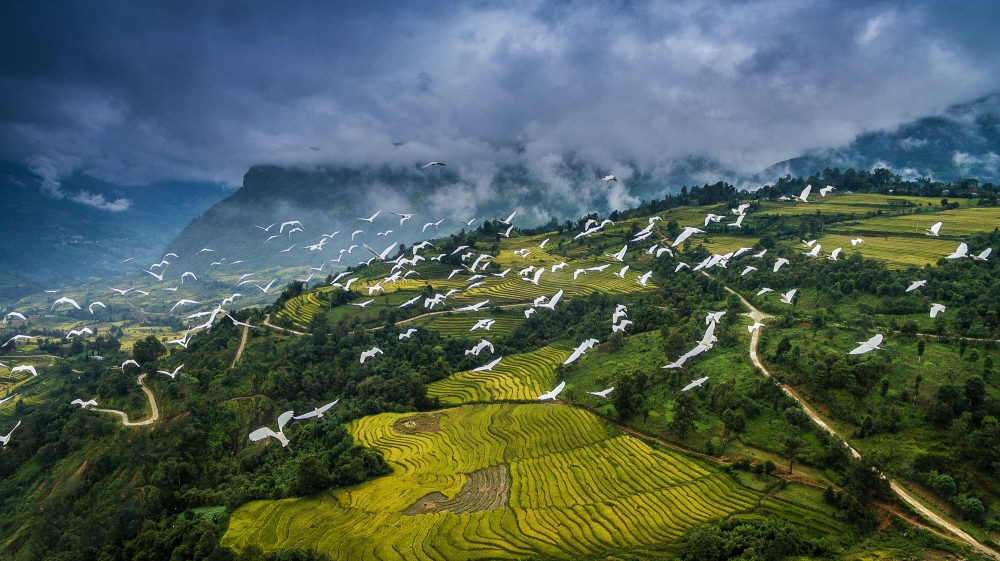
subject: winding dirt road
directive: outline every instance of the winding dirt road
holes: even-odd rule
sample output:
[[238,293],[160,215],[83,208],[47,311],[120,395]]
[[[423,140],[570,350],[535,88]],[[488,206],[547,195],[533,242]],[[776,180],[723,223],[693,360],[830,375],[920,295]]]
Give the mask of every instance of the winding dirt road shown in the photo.
[[[891,490],[907,505],[926,519],[956,536],[964,542],[985,555],[996,558],[998,553],[985,546],[969,534],[940,515],[932,511],[922,504],[894,480],[889,479]],[[846,439],[825,422],[813,408],[790,387],[779,383],[783,391],[798,402],[813,421],[830,434],[844,440],[845,444],[855,458],[861,458],[860,453],[846,442]],[[757,351],[760,329],[752,333],[750,347],[750,358],[754,365],[768,378],[772,378],[770,373],[759,359]],[[725,290],[738,296],[743,303],[750,311],[747,315],[756,322],[760,322],[764,319],[773,317],[761,312],[754,307],[742,296],[726,286]]]
[[240,359],[242,355],[244,349],[248,338],[249,328],[245,326],[241,328],[243,332],[240,344],[236,353],[233,361],[230,368],[233,368]]
[[142,421],[134,422],[130,421],[127,414],[118,410],[96,408],[92,410],[115,414],[121,417],[124,426],[144,426],[153,424],[159,419],[159,410],[153,393],[143,382],[147,374],[142,374],[138,377],[137,382],[140,386],[147,396],[151,407],[152,414],[150,418]]

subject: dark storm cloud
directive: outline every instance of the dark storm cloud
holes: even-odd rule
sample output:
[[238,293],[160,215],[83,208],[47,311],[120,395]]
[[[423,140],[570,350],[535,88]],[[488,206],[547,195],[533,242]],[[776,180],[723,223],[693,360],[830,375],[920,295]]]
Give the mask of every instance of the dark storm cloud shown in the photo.
[[[998,89],[998,3],[843,2],[775,0],[752,2],[483,2],[468,4],[366,2],[330,7],[327,2],[78,3],[12,2],[0,9],[0,156],[29,164],[58,189],[58,177],[79,169],[122,184],[162,179],[210,179],[236,184],[251,164],[386,164],[411,167],[416,161],[445,160],[458,168],[468,183],[483,189],[499,165],[522,164],[557,193],[571,194],[574,183],[564,172],[566,156],[627,178],[634,167],[667,173],[676,163],[703,158],[740,173],[755,172],[777,161],[850,141],[858,132],[893,126]],[[629,196],[621,190],[612,205],[624,204]]]

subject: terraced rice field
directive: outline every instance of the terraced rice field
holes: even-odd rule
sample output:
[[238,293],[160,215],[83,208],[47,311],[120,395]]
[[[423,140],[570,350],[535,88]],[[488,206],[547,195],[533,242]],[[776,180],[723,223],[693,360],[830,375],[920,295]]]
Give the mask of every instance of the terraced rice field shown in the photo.
[[979,232],[990,231],[1000,226],[1000,207],[969,207],[951,210],[928,212],[898,216],[884,216],[840,224],[831,227],[830,231],[877,235],[894,234],[924,237],[926,229],[938,221],[944,222],[940,232],[941,237],[957,239],[972,235]]
[[[564,558],[674,546],[691,529],[707,521],[754,510],[759,497],[754,491],[737,486],[732,479],[678,454],[655,450],[635,438],[623,435],[588,412],[554,404],[470,406],[436,412],[441,417],[438,432],[401,433],[393,427],[412,414],[385,414],[359,419],[348,427],[357,442],[383,450],[393,469],[392,475],[314,497],[249,503],[234,513],[222,543],[239,551],[252,543],[267,551],[295,547],[321,552],[337,559],[422,560],[516,558],[541,554]],[[411,507],[438,495],[454,498],[472,496],[468,484],[482,485],[481,469],[498,476],[504,468],[510,476],[507,503],[466,501],[455,509],[414,513]],[[813,527],[836,531],[836,525],[818,513],[770,500],[765,506],[806,529]],[[496,476],[483,488],[486,492],[505,483]]]
[[[903,267],[912,265],[920,267],[926,264],[935,264],[939,259],[952,252],[958,246],[955,241],[932,237],[917,238],[911,237],[854,235],[835,233],[829,233],[819,238],[819,242],[822,246],[821,255],[827,255],[837,247],[842,247],[841,260],[856,252],[860,252],[865,258],[874,258],[885,261],[891,266]],[[866,243],[852,247],[850,240],[860,236]],[[802,244],[798,244],[793,247],[802,248]]]
[[[438,397],[442,404],[449,405],[493,401],[520,400],[532,400],[555,387],[555,367],[563,362],[569,355],[569,351],[547,347],[532,352],[506,357],[489,372],[461,372],[429,385],[427,392],[428,397]],[[486,357],[484,363],[494,359]]]
[[304,329],[308,327],[317,313],[329,306],[329,303],[324,303],[320,301],[320,297],[336,289],[333,287],[322,287],[300,296],[293,298],[285,303],[285,307],[276,314],[276,317],[291,320],[299,329]]
[[[523,315],[519,317],[511,315],[494,317],[490,312],[484,311],[477,314],[457,312],[453,314],[445,314],[433,316],[427,322],[422,324],[423,328],[439,330],[442,335],[448,337],[474,337],[481,336],[486,337],[493,335],[509,333],[524,321]],[[480,319],[492,318],[496,320],[489,330],[481,329],[471,332],[469,331]]]

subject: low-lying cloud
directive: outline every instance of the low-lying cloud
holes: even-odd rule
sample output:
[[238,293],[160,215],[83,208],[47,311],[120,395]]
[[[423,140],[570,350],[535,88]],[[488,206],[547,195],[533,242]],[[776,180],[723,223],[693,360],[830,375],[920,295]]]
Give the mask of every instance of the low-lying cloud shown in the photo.
[[[691,0],[675,2],[571,3],[537,1],[443,5],[439,3],[363,3],[330,8],[329,3],[239,4],[207,2],[182,10],[171,4],[137,4],[127,10],[100,4],[62,3],[58,21],[39,3],[6,4],[0,26],[0,140],[0,157],[30,163],[54,197],[59,191],[59,178],[78,170],[125,185],[165,179],[214,180],[237,185],[251,164],[413,167],[431,160],[446,161],[470,185],[486,185],[499,168],[521,166],[556,195],[579,198],[584,208],[598,197],[614,208],[636,203],[628,187],[635,169],[668,177],[692,167],[708,181],[725,173],[752,174],[784,159],[850,142],[858,133],[894,126],[999,89],[1000,6],[994,3],[858,2],[811,0],[766,0],[735,2]],[[127,201],[79,192],[72,200],[107,210],[127,209]],[[622,182],[601,192],[597,177],[617,174]],[[583,180],[594,182],[593,192],[579,192]],[[583,162],[583,173],[566,161]],[[448,199],[459,212],[464,204]]]

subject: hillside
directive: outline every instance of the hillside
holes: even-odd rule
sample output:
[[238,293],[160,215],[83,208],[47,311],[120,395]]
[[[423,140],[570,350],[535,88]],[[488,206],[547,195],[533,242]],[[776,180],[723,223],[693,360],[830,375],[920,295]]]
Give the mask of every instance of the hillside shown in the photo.
[[[224,191],[215,184],[170,182],[139,187],[116,186],[79,173],[62,181],[59,188],[65,197],[56,199],[42,191],[42,179],[23,166],[0,161],[0,190],[5,194],[0,200],[0,226],[4,231],[0,244],[0,301],[12,301],[25,294],[62,286],[93,276],[107,277],[133,269],[125,260],[149,261],[160,256],[163,248],[186,224],[224,196]],[[125,211],[107,210],[72,200],[82,194],[100,198],[106,205],[123,198],[132,202]]]
[[[189,249],[175,260],[200,277],[183,288],[200,307],[170,309],[179,296],[139,271],[124,278],[151,293],[139,300],[164,329],[120,352],[123,303],[98,284],[71,295],[84,303],[103,297],[115,311],[100,317],[40,300],[23,309],[29,320],[5,326],[0,336],[34,332],[39,339],[4,349],[7,365],[34,364],[40,375],[17,371],[0,388],[0,428],[4,434],[21,421],[0,457],[0,548],[11,559],[158,559],[481,558],[736,558],[753,548],[773,559],[983,557],[998,542],[995,420],[1000,414],[1000,384],[994,372],[1000,278],[997,258],[943,260],[963,241],[974,255],[1000,246],[1000,214],[985,191],[977,198],[921,197],[913,191],[958,190],[962,185],[921,185],[855,173],[824,197],[813,193],[808,203],[776,200],[801,190],[804,177],[769,187],[754,200],[725,185],[702,187],[622,212],[587,236],[587,220],[535,231],[490,223],[457,236],[425,235],[434,247],[404,254],[427,257],[401,268],[380,261],[354,269],[338,283],[289,283],[259,306],[230,312],[246,329],[223,316],[192,332],[186,347],[158,342],[183,333],[183,318],[198,308],[207,311],[231,291],[239,274],[200,263]],[[336,400],[323,417],[290,421],[283,429],[287,448],[274,438],[252,443],[246,436],[260,426],[278,430],[281,411],[307,412]],[[151,404],[135,376],[141,372],[157,406],[158,419],[145,426],[123,426],[117,414],[69,406],[71,399],[91,399],[136,421],[152,418]],[[67,340],[55,328],[100,325],[99,336]],[[880,349],[857,357],[847,353],[876,333],[885,337]],[[674,369],[663,368],[706,339],[709,347]],[[686,225],[705,229],[666,251]],[[232,238],[260,236],[251,223],[232,228]],[[308,270],[308,251],[286,268]],[[748,204],[739,228],[730,209]],[[932,302],[947,306],[935,319],[927,316]],[[537,400],[566,382],[554,402]],[[374,226],[389,228],[399,220],[379,216]],[[856,181],[874,192],[845,194]],[[943,223],[938,237],[923,233],[936,221]],[[351,242],[334,238],[323,255]],[[51,526],[64,529],[58,542],[49,538]],[[707,213],[729,217],[704,226]],[[790,305],[778,300],[794,287]],[[117,367],[131,356],[141,365]],[[919,278],[927,284],[905,292]]]

